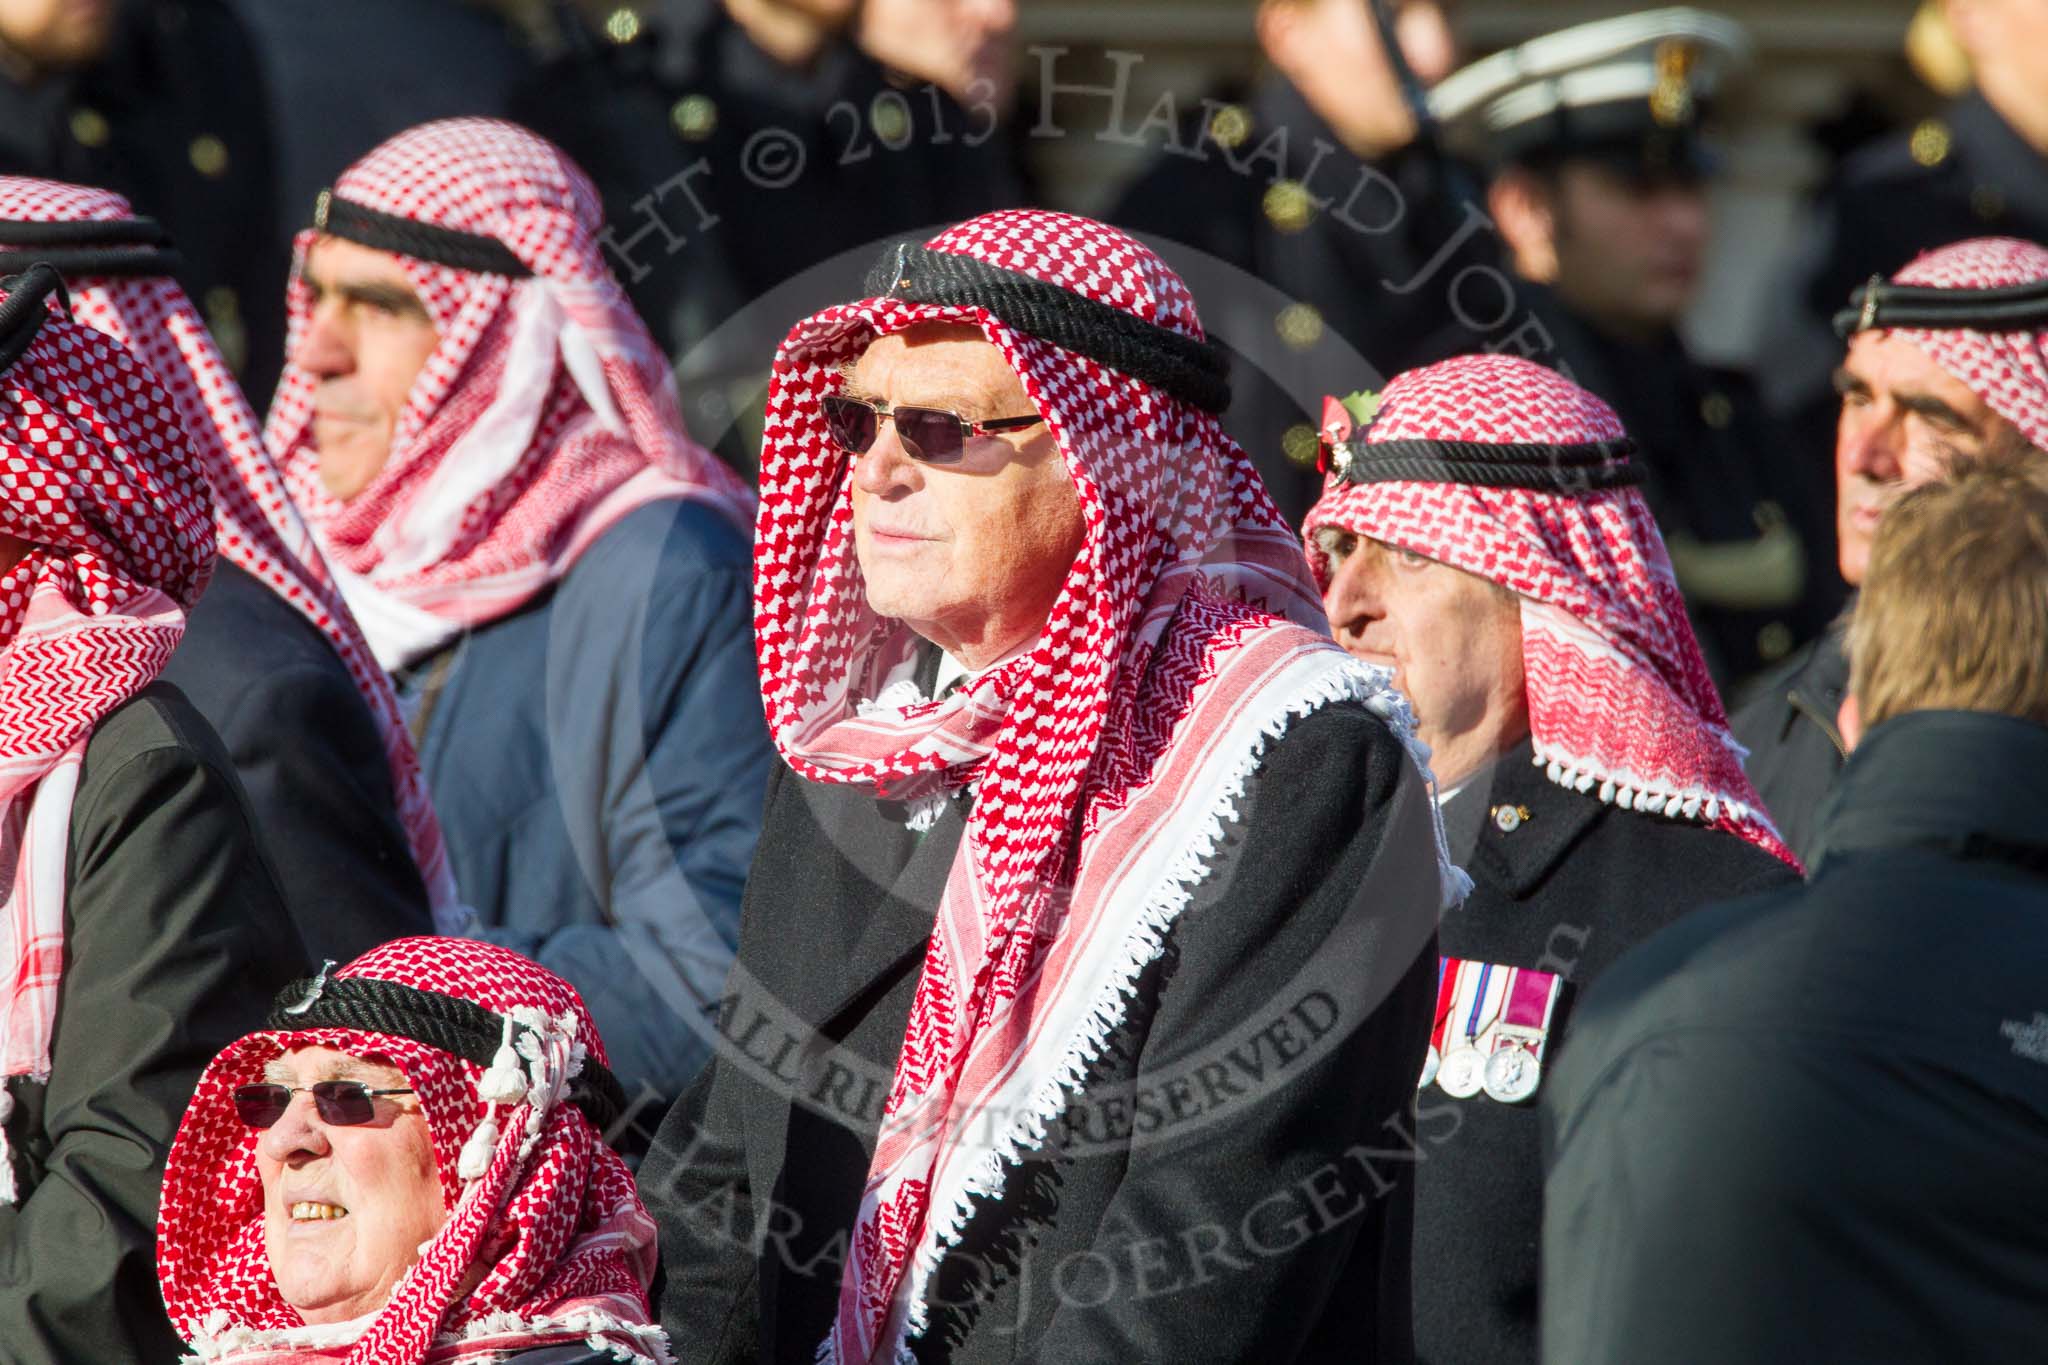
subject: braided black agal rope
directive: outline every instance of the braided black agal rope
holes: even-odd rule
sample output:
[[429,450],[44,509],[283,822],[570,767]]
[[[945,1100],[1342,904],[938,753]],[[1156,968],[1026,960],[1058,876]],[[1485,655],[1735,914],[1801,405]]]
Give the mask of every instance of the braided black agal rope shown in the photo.
[[1850,295],[1849,307],[1836,313],[1832,323],[1843,340],[1860,331],[1877,328],[1908,327],[1935,330],[1973,330],[1985,332],[2048,330],[2048,279],[2011,286],[1972,289],[1894,284],[1875,277]]
[[[291,982],[277,995],[264,1027],[282,1032],[322,1028],[343,1028],[407,1038],[489,1069],[503,1040],[504,1016],[471,1001],[394,982],[364,977],[329,978],[323,975]],[[591,1055],[587,1055],[567,1097],[602,1133],[626,1112],[626,1097],[617,1079]],[[525,1026],[514,1023],[515,1033],[532,1033]]]
[[1338,449],[1334,466],[1340,481],[1357,484],[1397,481],[1447,483],[1528,490],[1569,495],[1640,484],[1643,472],[1630,461],[1637,447],[1628,439],[1577,444],[1493,443],[1407,439],[1373,443],[1354,439]]
[[53,292],[57,294],[66,313],[70,312],[70,302],[59,272],[47,263],[37,262],[23,272],[0,280],[0,288],[8,295],[0,304],[0,373],[12,367],[21,357],[37,335],[48,316],[47,300]]
[[165,229],[152,218],[135,218],[119,220],[47,221],[0,219],[0,271],[13,271],[39,260],[75,277],[107,276],[144,277],[172,276],[183,267],[183,260]]
[[384,212],[323,191],[316,203],[313,229],[366,246],[464,270],[524,279],[533,273],[503,242],[489,236],[471,233]]
[[1056,285],[967,256],[901,242],[887,249],[865,280],[868,296],[944,306],[970,306],[985,309],[1015,331],[1083,355],[1203,411],[1220,415],[1230,402],[1226,355],[1211,341],[1199,341]]

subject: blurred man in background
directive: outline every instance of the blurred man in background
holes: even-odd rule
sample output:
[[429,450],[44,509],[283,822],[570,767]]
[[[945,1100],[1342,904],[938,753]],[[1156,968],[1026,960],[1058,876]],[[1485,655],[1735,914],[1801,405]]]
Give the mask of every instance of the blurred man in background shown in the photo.
[[1889,277],[1923,251],[1972,237],[2002,235],[2048,242],[2048,7],[2035,0],[1929,0],[1923,7],[1922,29],[1945,34],[1962,60],[1973,88],[1939,114],[1861,149],[1838,167],[1818,197],[1813,220],[1804,226],[1786,290],[1797,306],[1775,311],[1762,349],[1760,372],[1773,407],[1796,425],[1802,451],[1820,452],[1834,423],[1837,403],[1828,377],[1839,361],[1838,342],[1828,324],[1850,290],[1874,277]]
[[1746,376],[1695,360],[1678,327],[1696,295],[1710,239],[1706,184],[1711,164],[1701,127],[1705,108],[1749,43],[1741,28],[1724,18],[1694,10],[1668,10],[1604,20],[1545,36],[1459,71],[1431,96],[1454,144],[1482,150],[1495,167],[1487,203],[1511,254],[1514,284],[1470,285],[1446,321],[1443,351],[1508,350],[1557,367],[1612,405],[1639,444],[1644,493],[1659,523],[1709,667],[1723,688],[1778,660],[1823,627],[1832,601],[1816,589],[1832,579],[1812,560],[1826,542],[1821,496],[1800,479],[1763,418],[1761,404]]
[[[1888,505],[1907,489],[1938,479],[1961,463],[1993,455],[2038,454],[2048,439],[2048,248],[2014,239],[1992,238],[1956,243],[1928,253],[1899,272],[1889,284],[1875,283],[1852,294],[1835,321],[1848,345],[1834,378],[1840,412],[1834,445],[1837,488],[1836,536],[1840,575],[1853,589],[1864,581],[1873,536]],[[1755,698],[1735,716],[1736,733],[1749,750],[1748,771],[1789,842],[1810,860],[1823,802],[1849,749],[1837,719],[1850,679],[1840,624],[1761,682]]]
[[2048,1188],[2037,1175],[2048,1156],[2048,938],[2048,784],[2048,472],[2037,459],[1998,459],[1905,495],[1878,527],[1851,632],[1850,758],[1818,834],[1807,886],[1698,910],[1616,964],[1581,1005],[1576,1038],[1543,1102],[1550,1158],[1544,1228],[1544,1358],[1578,1365],[1633,1365],[1648,1361],[2012,1361],[2036,1357],[2048,1335]]
[[0,0],[0,174],[34,176],[112,189],[169,229],[185,260],[178,280],[201,312],[227,360],[249,391],[266,395],[278,372],[283,320],[275,292],[288,264],[275,224],[275,156],[265,81],[249,37],[224,0]]
[[[1008,71],[1009,6],[928,1],[929,16],[903,12],[914,0],[887,0],[865,21],[855,0],[656,0],[635,10],[608,6],[601,33],[566,3],[555,6],[566,51],[537,73],[513,102],[513,118],[552,139],[588,170],[604,198],[606,258],[677,371],[689,420],[730,461],[750,474],[766,363],[788,320],[855,291],[879,240],[965,219],[1015,199],[992,71]],[[840,266],[732,330],[721,331],[753,303],[827,261]],[[854,41],[857,21],[880,46],[872,55]],[[890,80],[885,63],[915,73],[901,88]],[[965,105],[946,92],[967,91]]]
[[1318,495],[1316,416],[1321,395],[1357,386],[1361,375],[1391,375],[1418,362],[1421,343],[1443,324],[1446,282],[1467,265],[1496,259],[1498,240],[1470,220],[1473,180],[1447,165],[1423,132],[1404,79],[1430,84],[1452,70],[1456,50],[1444,7],[1429,0],[1406,0],[1391,7],[1394,48],[1371,0],[1261,0],[1256,20],[1259,49],[1268,66],[1241,104],[1206,100],[1120,198],[1109,219],[1148,238],[1203,296],[1207,324],[1238,356],[1227,428],[1250,455],[1283,513],[1296,524]]

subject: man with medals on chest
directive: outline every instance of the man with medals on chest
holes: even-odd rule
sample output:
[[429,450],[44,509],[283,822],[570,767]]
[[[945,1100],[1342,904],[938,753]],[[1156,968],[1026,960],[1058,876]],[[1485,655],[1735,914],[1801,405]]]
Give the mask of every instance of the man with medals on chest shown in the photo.
[[1388,665],[1414,705],[1441,792],[1452,857],[1472,875],[1473,894],[1441,921],[1439,990],[1415,1118],[1419,1160],[1414,1271],[1417,1359],[1436,1365],[1535,1361],[1541,1170],[1535,1096],[1563,1036],[1575,991],[1633,943],[1705,900],[1794,882],[1798,869],[1752,792],[1689,624],[1622,425],[1606,404],[1552,371],[1513,356],[1459,357],[1397,377],[1383,393],[1326,405],[1327,492],[1305,522],[1306,549],[1339,643],[1366,660]]

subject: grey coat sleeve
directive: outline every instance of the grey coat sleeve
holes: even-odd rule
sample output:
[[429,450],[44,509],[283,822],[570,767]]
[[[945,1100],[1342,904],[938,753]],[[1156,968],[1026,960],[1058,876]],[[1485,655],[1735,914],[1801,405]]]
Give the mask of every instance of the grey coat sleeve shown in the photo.
[[48,1088],[43,1090],[39,1131],[28,1136],[28,1196],[18,1207],[0,1208],[0,1355],[12,1365],[75,1365],[76,1361],[159,1363],[177,1358],[178,1348],[160,1300],[154,1258],[154,1229],[162,1165],[200,1070],[223,1045],[259,1024],[275,991],[304,969],[304,956],[255,840],[232,773],[211,735],[191,736],[179,714],[196,726],[196,714],[143,699],[109,719],[123,732],[89,747],[72,820],[65,953]]
[[[1429,797],[1419,770],[1384,725],[1355,706],[1334,706],[1301,720],[1271,752],[1256,779],[1228,863],[1176,923],[1158,974],[1156,1005],[1134,1068],[1109,1087],[1093,1086],[1067,1118],[1067,1141],[1131,1134],[1127,1166],[1100,1223],[1093,1252],[1052,1277],[1060,1301],[1032,1360],[1405,1360],[1412,1350],[1407,1266],[1415,1149],[1403,1136],[1428,1035],[1441,885]],[[1084,1283],[1088,1267],[1109,1273],[1115,1293]]]

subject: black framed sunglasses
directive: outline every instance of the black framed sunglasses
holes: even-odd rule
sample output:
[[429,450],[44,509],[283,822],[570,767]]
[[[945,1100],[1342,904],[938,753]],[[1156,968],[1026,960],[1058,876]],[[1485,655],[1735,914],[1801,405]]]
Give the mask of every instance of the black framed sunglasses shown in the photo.
[[970,422],[955,413],[941,409],[913,406],[898,406],[831,393],[822,399],[822,407],[832,439],[851,455],[864,455],[877,439],[881,419],[887,418],[894,422],[899,439],[911,458],[930,464],[948,464],[958,462],[964,453],[967,436],[1028,428],[1044,420],[1037,414]]
[[278,1122],[289,1109],[293,1096],[303,1091],[313,1094],[316,1109],[323,1122],[336,1126],[364,1125],[375,1119],[375,1097],[414,1094],[413,1089],[373,1089],[358,1081],[329,1080],[316,1083],[308,1087],[290,1087],[275,1083],[262,1083],[240,1086],[232,1093],[235,1107],[241,1120],[251,1127],[266,1129]]

